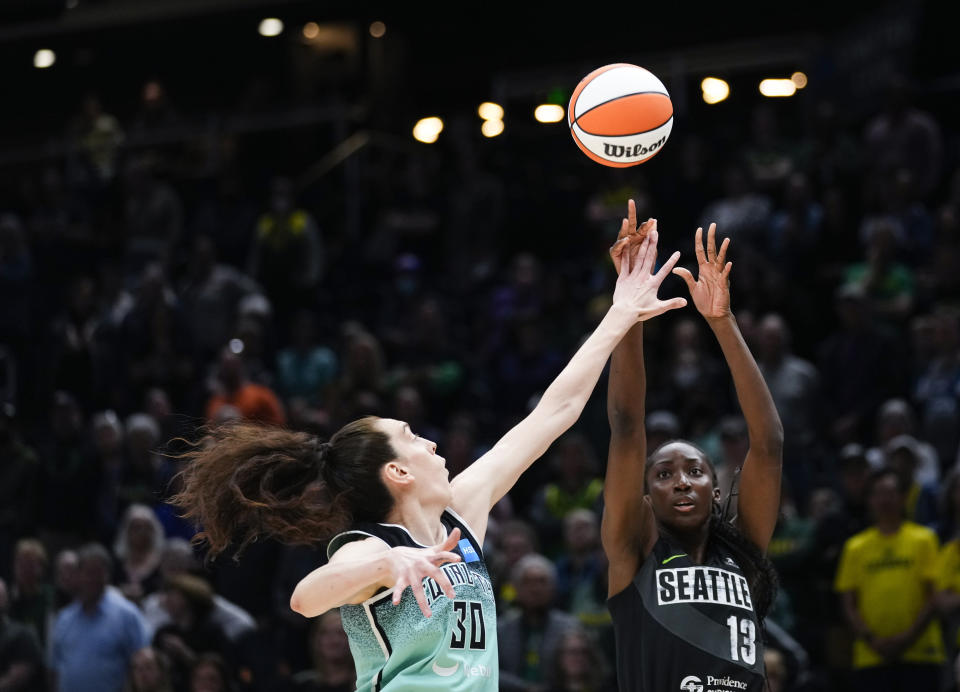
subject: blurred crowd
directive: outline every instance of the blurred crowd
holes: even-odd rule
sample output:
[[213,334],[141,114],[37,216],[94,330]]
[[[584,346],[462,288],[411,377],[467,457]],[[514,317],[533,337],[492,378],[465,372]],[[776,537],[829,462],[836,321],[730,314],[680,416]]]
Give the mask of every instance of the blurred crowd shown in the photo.
[[[609,306],[615,276],[606,253],[632,196],[641,218],[658,217],[664,258],[677,248],[691,267],[693,230],[712,221],[731,242],[733,309],[774,396],[786,431],[781,517],[769,553],[780,574],[781,592],[766,627],[768,676],[771,692],[845,689],[851,669],[875,665],[845,614],[841,593],[859,593],[859,618],[872,633],[891,638],[909,630],[885,662],[936,666],[951,689],[960,607],[960,407],[960,165],[956,131],[916,104],[906,82],[891,82],[883,109],[852,123],[827,100],[755,104],[744,111],[741,125],[719,136],[707,118],[680,118],[664,155],[633,170],[602,169],[580,155],[559,129],[549,139],[486,141],[465,122],[453,122],[436,147],[363,150],[350,184],[312,178],[280,157],[282,137],[195,137],[131,149],[127,135],[169,126],[178,115],[160,83],[150,82],[138,113],[114,115],[92,94],[69,122],[70,156],[6,172],[17,182],[0,211],[0,690],[199,692],[253,690],[330,692],[353,689],[352,659],[335,611],[309,622],[288,609],[292,587],[323,560],[323,549],[257,542],[238,560],[208,562],[189,542],[194,532],[164,500],[174,492],[179,453],[200,427],[243,417],[326,435],[366,413],[399,418],[436,443],[455,477],[524,415]],[[513,692],[614,690],[605,560],[598,541],[606,444],[605,379],[601,381],[578,425],[552,447],[494,512],[485,550],[499,597],[501,689]],[[647,323],[649,449],[677,436],[691,439],[709,453],[727,488],[749,445],[724,362],[698,315],[687,309]],[[876,548],[862,531],[893,526],[896,543]],[[344,194],[362,206],[359,231],[346,222]],[[663,293],[683,295],[682,282],[668,279]]]

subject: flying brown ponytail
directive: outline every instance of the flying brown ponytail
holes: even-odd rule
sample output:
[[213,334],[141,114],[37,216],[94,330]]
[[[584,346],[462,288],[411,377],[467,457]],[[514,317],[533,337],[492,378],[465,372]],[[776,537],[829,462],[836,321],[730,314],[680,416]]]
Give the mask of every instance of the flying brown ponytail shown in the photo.
[[181,456],[187,461],[179,476],[181,490],[169,500],[201,529],[193,540],[207,543],[210,555],[215,556],[234,543],[238,544],[237,554],[258,538],[268,536],[288,544],[315,544],[326,540],[356,521],[383,521],[394,502],[379,473],[382,466],[396,457],[386,434],[373,425],[378,420],[369,416],[345,425],[326,444],[309,434],[248,422],[235,422],[208,429],[192,449]]

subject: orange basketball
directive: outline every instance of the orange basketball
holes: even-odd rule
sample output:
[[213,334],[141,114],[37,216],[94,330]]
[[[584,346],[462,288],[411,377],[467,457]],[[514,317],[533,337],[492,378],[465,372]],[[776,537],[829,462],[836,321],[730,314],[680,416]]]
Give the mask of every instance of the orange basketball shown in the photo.
[[636,65],[618,63],[601,67],[584,77],[573,92],[568,109],[568,121],[574,141],[587,156],[599,163],[613,167],[626,167],[644,162],[660,151],[668,139],[673,123],[673,109],[669,94],[660,80],[649,71]]

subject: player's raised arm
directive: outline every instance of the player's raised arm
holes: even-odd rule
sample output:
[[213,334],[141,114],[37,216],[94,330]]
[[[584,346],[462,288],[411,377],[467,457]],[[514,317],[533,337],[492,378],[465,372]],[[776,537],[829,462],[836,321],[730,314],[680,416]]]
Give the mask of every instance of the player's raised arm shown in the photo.
[[[651,540],[655,535],[654,517],[650,506],[644,499],[644,472],[646,455],[645,412],[646,386],[643,347],[643,324],[636,323],[613,351],[608,382],[607,410],[611,433],[604,490],[604,509],[601,527],[601,540],[609,562],[608,583],[609,596],[618,593],[630,583],[650,548]],[[635,203],[631,199],[628,204],[628,218],[624,219],[616,242],[610,251],[616,270],[620,271],[623,252],[656,231],[656,220],[649,220],[637,228]]]
[[452,482],[453,508],[460,513],[482,538],[490,509],[515,483],[521,474],[564,432],[577,420],[593,389],[612,350],[630,328],[637,322],[685,305],[686,301],[680,298],[664,301],[657,298],[659,286],[677,261],[680,253],[675,253],[657,274],[651,273],[656,254],[656,236],[652,235],[624,258],[624,265],[617,282],[612,305],[598,326],[544,393],[536,407],[529,415],[506,434],[489,452],[479,459]]
[[716,224],[711,224],[708,230],[706,248],[704,248],[702,228],[698,228],[695,238],[695,248],[698,265],[698,276],[696,281],[687,269],[679,267],[672,271],[685,280],[696,308],[703,315],[719,342],[733,379],[739,402],[747,424],[750,446],[741,472],[737,522],[741,532],[764,552],[775,528],[779,506],[783,437],[783,428],[771,395],[758,367],[743,338],[730,307],[729,279],[732,263],[725,260],[730,238],[725,238],[718,252],[716,245]]

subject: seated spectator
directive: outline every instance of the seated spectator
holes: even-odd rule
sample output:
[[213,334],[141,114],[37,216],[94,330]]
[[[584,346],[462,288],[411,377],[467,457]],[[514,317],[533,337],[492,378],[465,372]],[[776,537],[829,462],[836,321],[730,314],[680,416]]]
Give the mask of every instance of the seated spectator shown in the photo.
[[61,391],[54,394],[51,415],[51,434],[43,439],[39,445],[40,467],[38,482],[39,498],[37,510],[38,536],[49,549],[56,550],[68,545],[73,545],[95,534],[99,474],[91,447],[85,434],[83,414],[75,396]]
[[325,259],[321,233],[313,216],[308,211],[296,207],[294,184],[291,180],[284,178],[275,178],[271,186],[270,208],[257,221],[256,234],[248,263],[248,273],[264,287],[267,294],[278,310],[304,304],[323,275]]
[[498,638],[500,673],[500,689],[505,692],[532,692],[544,684],[551,671],[555,669],[555,657],[560,639],[567,630],[577,627],[577,619],[553,607],[556,582],[556,570],[552,563],[540,554],[529,554],[514,565],[511,579],[516,588],[516,607],[498,619]]
[[[214,593],[211,619],[224,633],[231,642],[235,642],[255,629],[257,623],[248,612],[219,594]],[[164,583],[181,574],[199,574],[200,565],[190,543],[182,538],[170,538],[165,541],[160,564],[160,576]],[[171,623],[171,616],[164,604],[165,595],[162,589],[145,596],[141,604],[142,611],[154,632]]]
[[77,552],[68,548],[58,553],[55,560],[54,580],[56,608],[59,610],[73,602],[79,591],[79,558]]
[[578,618],[583,626],[590,627],[609,626],[612,622],[606,606],[607,580],[605,556],[600,546],[600,529],[596,513],[587,509],[574,509],[564,517],[564,549],[556,561],[557,579],[557,605],[565,611]]
[[910,314],[913,308],[915,289],[913,272],[905,265],[895,261],[895,230],[891,221],[884,219],[877,222],[870,233],[865,261],[853,264],[847,268],[845,275],[845,284],[856,285],[863,289],[871,312],[876,317],[894,324],[903,322]]
[[33,533],[36,528],[36,505],[37,481],[40,468],[36,452],[24,442],[18,430],[16,406],[8,402],[0,402],[0,457],[3,461],[0,465],[0,574],[8,574],[13,545],[19,537]]
[[132,656],[127,681],[123,692],[174,692],[169,670],[169,663],[164,655],[155,648],[148,646],[139,650]]
[[316,619],[311,629],[310,648],[314,668],[294,674],[283,692],[350,692],[355,689],[356,672],[347,637],[342,626],[339,610],[331,610]]
[[497,535],[490,537],[494,548],[490,556],[490,573],[494,587],[497,592],[498,606],[503,607],[511,604],[516,596],[516,591],[511,579],[511,572],[521,558],[539,550],[539,540],[536,532],[530,524],[518,519],[512,519],[501,524]]
[[598,510],[603,488],[603,480],[597,475],[598,463],[589,442],[582,434],[568,433],[555,443],[550,462],[556,478],[537,491],[530,513],[531,520],[535,523],[547,554],[555,554],[561,549],[564,517],[575,509]]
[[207,420],[216,421],[220,409],[228,406],[236,408],[245,419],[259,421],[276,425],[283,425],[286,420],[282,405],[275,393],[265,386],[257,384],[247,379],[240,354],[229,348],[222,349],[217,373],[218,390],[209,398],[206,407]]
[[77,599],[58,614],[53,630],[50,665],[54,681],[52,688],[58,692],[120,692],[123,687],[131,657],[148,643],[147,625],[138,609],[117,591],[108,586],[113,564],[109,552],[100,544],[88,544],[78,552]]
[[960,539],[960,467],[954,467],[944,478],[939,487],[938,496],[938,518],[934,526],[941,544],[945,546],[949,542],[955,539]]
[[254,280],[236,269],[217,261],[217,249],[210,237],[201,235],[194,239],[186,275],[179,286],[178,294],[183,305],[186,319],[194,336],[194,345],[199,359],[205,362],[215,357],[219,348],[230,339],[236,319],[240,302],[247,295],[259,293],[260,289]]
[[835,589],[840,593],[849,626],[856,636],[852,664],[856,691],[887,690],[894,692],[936,689],[944,656],[940,625],[932,618],[937,560],[937,540],[933,531],[903,519],[906,499],[906,489],[899,474],[891,469],[881,469],[872,474],[866,491],[874,525],[846,541],[836,576]]
[[189,692],[233,692],[236,688],[228,667],[222,657],[212,653],[206,653],[199,656],[191,668],[189,676]]
[[46,645],[48,633],[55,614],[55,591],[47,576],[48,559],[46,550],[41,542],[28,538],[17,542],[14,555],[14,580],[11,588],[9,614],[11,618],[31,628],[41,645]]
[[[884,447],[894,438],[902,435],[911,436],[916,435],[916,427],[913,409],[905,399],[895,398],[884,402],[877,415],[876,434],[877,445],[866,450],[867,459],[872,468],[881,468],[886,462]],[[921,485],[934,484],[940,479],[940,462],[936,451],[930,444],[914,438],[916,443],[914,448],[919,457],[919,462],[916,471],[916,479]]]
[[98,535],[112,540],[116,532],[119,515],[121,511],[120,496],[120,488],[128,465],[123,424],[113,410],[106,410],[93,415],[91,422],[91,430],[100,478],[97,502],[98,518]]
[[150,507],[142,504],[134,504],[127,509],[123,516],[114,546],[117,568],[113,580],[119,587],[123,595],[135,603],[140,604],[146,595],[158,589],[160,585],[160,564],[165,540],[162,526]]
[[224,631],[212,618],[214,605],[213,592],[208,582],[199,577],[184,573],[172,576],[165,584],[163,606],[171,620],[154,633],[153,644],[171,659],[174,681],[178,682],[188,678],[189,672],[202,653],[214,653],[226,659],[233,653]]
[[311,406],[322,406],[328,399],[327,389],[335,380],[338,370],[338,362],[336,356],[332,350],[318,343],[316,331],[316,320],[312,312],[302,309],[295,315],[291,331],[290,345],[279,352],[277,358],[277,391],[286,399],[297,397],[303,399]]
[[598,645],[586,631],[578,628],[572,628],[560,636],[554,656],[554,667],[549,676],[547,685],[543,688],[549,692],[604,692],[615,688],[615,681],[611,673],[609,664]]
[[10,619],[7,614],[8,595],[5,581],[0,577],[0,690],[7,692],[42,692],[45,688],[43,684],[43,655],[35,634],[30,627]]
[[937,495],[936,482],[921,483],[920,478],[920,467],[922,455],[922,449],[915,438],[909,435],[900,435],[888,441],[884,447],[885,467],[890,468],[897,472],[906,491],[905,504],[906,518],[922,525],[935,525],[937,518]]

